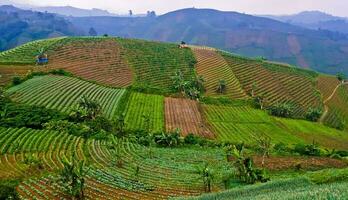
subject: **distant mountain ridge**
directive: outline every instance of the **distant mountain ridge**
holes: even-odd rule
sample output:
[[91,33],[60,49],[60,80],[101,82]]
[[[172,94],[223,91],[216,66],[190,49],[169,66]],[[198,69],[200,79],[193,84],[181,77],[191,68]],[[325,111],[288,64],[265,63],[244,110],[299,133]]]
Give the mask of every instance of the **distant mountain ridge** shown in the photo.
[[340,33],[323,30],[314,30],[266,18],[243,14],[236,12],[226,12],[210,9],[184,9],[175,11],[156,17],[140,17],[136,18],[118,17],[72,17],[68,19],[76,26],[87,32],[92,26],[100,35],[105,34],[129,38],[137,38],[170,42],[176,42],[185,41],[190,44],[203,45],[214,47],[239,54],[251,57],[263,57],[271,60],[289,63],[307,68],[312,68],[318,71],[333,74],[340,72],[348,73],[348,36]]
[[23,10],[10,5],[6,5],[4,6],[0,6],[0,51],[8,49],[25,43],[33,40],[56,37],[62,36],[66,36],[83,35],[84,33],[67,20],[54,14],[48,13],[39,12],[35,12],[27,10]]
[[277,16],[271,15],[265,15],[264,17],[270,18],[276,20],[295,25],[307,28],[314,29],[322,29],[331,31],[340,32],[346,34],[348,34],[348,18],[334,16],[320,11],[305,11],[300,13],[292,15]]
[[70,6],[49,6],[45,7],[33,7],[32,9],[36,11],[45,12],[54,13],[67,16],[81,17],[92,16],[118,16],[115,14],[111,13],[106,10],[96,9],[98,8],[87,9],[83,9]]

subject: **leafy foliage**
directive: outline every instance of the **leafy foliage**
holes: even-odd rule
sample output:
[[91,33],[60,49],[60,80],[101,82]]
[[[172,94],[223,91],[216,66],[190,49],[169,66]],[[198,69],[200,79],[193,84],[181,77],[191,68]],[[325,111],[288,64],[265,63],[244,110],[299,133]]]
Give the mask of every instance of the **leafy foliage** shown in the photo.
[[278,103],[274,105],[269,107],[268,109],[271,115],[277,116],[278,117],[291,118],[293,116],[294,108],[291,104],[287,103]]
[[322,110],[318,108],[311,108],[307,111],[306,116],[306,118],[307,120],[315,122],[318,121],[322,114]]
[[64,167],[60,172],[60,178],[57,182],[62,185],[65,193],[69,196],[73,198],[80,199],[84,199],[85,197],[84,193],[85,185],[85,177],[87,174],[88,170],[85,169],[85,165],[84,161],[78,162],[74,160],[70,162],[66,160],[64,161],[63,162]]

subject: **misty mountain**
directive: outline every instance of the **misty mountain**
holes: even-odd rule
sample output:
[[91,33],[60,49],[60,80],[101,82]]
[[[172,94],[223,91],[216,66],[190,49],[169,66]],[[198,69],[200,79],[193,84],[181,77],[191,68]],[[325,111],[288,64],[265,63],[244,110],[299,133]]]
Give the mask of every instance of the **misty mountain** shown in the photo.
[[33,7],[32,9],[36,11],[44,12],[55,13],[61,15],[78,17],[95,16],[116,16],[116,14],[111,13],[106,10],[96,9],[97,8],[89,9],[85,9],[77,8],[69,6],[49,6],[47,7]]
[[11,6],[0,6],[0,51],[12,48],[27,42],[39,39],[49,38],[63,36],[83,35],[83,31],[82,31],[77,28],[71,23],[65,19],[54,14],[38,12],[34,12],[32,11],[19,9],[15,7]]
[[138,38],[170,42],[179,42],[183,40],[191,44],[204,45],[210,46],[233,52],[247,56],[256,57],[262,56],[268,59],[292,64],[308,68],[312,68],[319,71],[333,74],[341,71],[348,74],[348,39],[347,35],[325,30],[312,30],[282,22],[262,17],[258,17],[234,12],[225,12],[208,9],[184,9],[165,14],[157,17],[140,17],[136,18],[118,17],[90,17],[68,18],[72,23],[86,32],[92,27],[96,30],[99,35],[105,34],[129,38]]
[[348,18],[339,17],[318,11],[306,11],[293,15],[278,16],[268,15],[263,17],[265,17],[280,21],[291,24],[311,29],[319,30],[317,29],[327,30],[335,32],[339,32],[343,33],[348,34]]

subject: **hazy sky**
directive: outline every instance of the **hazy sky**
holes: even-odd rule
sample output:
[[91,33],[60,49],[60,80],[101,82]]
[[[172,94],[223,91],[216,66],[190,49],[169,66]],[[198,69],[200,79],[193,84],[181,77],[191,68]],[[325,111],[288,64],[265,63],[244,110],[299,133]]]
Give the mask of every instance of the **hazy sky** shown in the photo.
[[320,10],[335,15],[348,17],[348,0],[17,0],[17,2],[28,3],[35,5],[45,6],[49,5],[62,6],[70,5],[71,6],[83,8],[97,8],[106,9],[113,12],[121,13],[125,13],[130,9],[132,9],[134,13],[144,13],[148,10],[154,10],[159,14],[165,13],[171,11],[182,8],[194,7],[199,8],[213,8],[221,10],[242,12],[252,14],[291,14],[306,10]]

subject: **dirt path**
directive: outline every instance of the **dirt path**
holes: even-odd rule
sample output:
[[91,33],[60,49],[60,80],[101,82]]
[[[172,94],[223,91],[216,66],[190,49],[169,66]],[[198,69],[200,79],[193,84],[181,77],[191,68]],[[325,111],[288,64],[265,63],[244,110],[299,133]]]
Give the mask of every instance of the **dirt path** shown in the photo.
[[344,82],[339,84],[338,84],[330,96],[325,100],[324,100],[323,104],[324,102],[324,111],[320,119],[319,120],[320,123],[322,123],[328,113],[329,109],[328,105],[327,107],[327,102],[329,102],[333,97],[337,91],[339,87],[343,85],[347,85],[348,83],[348,82]]

